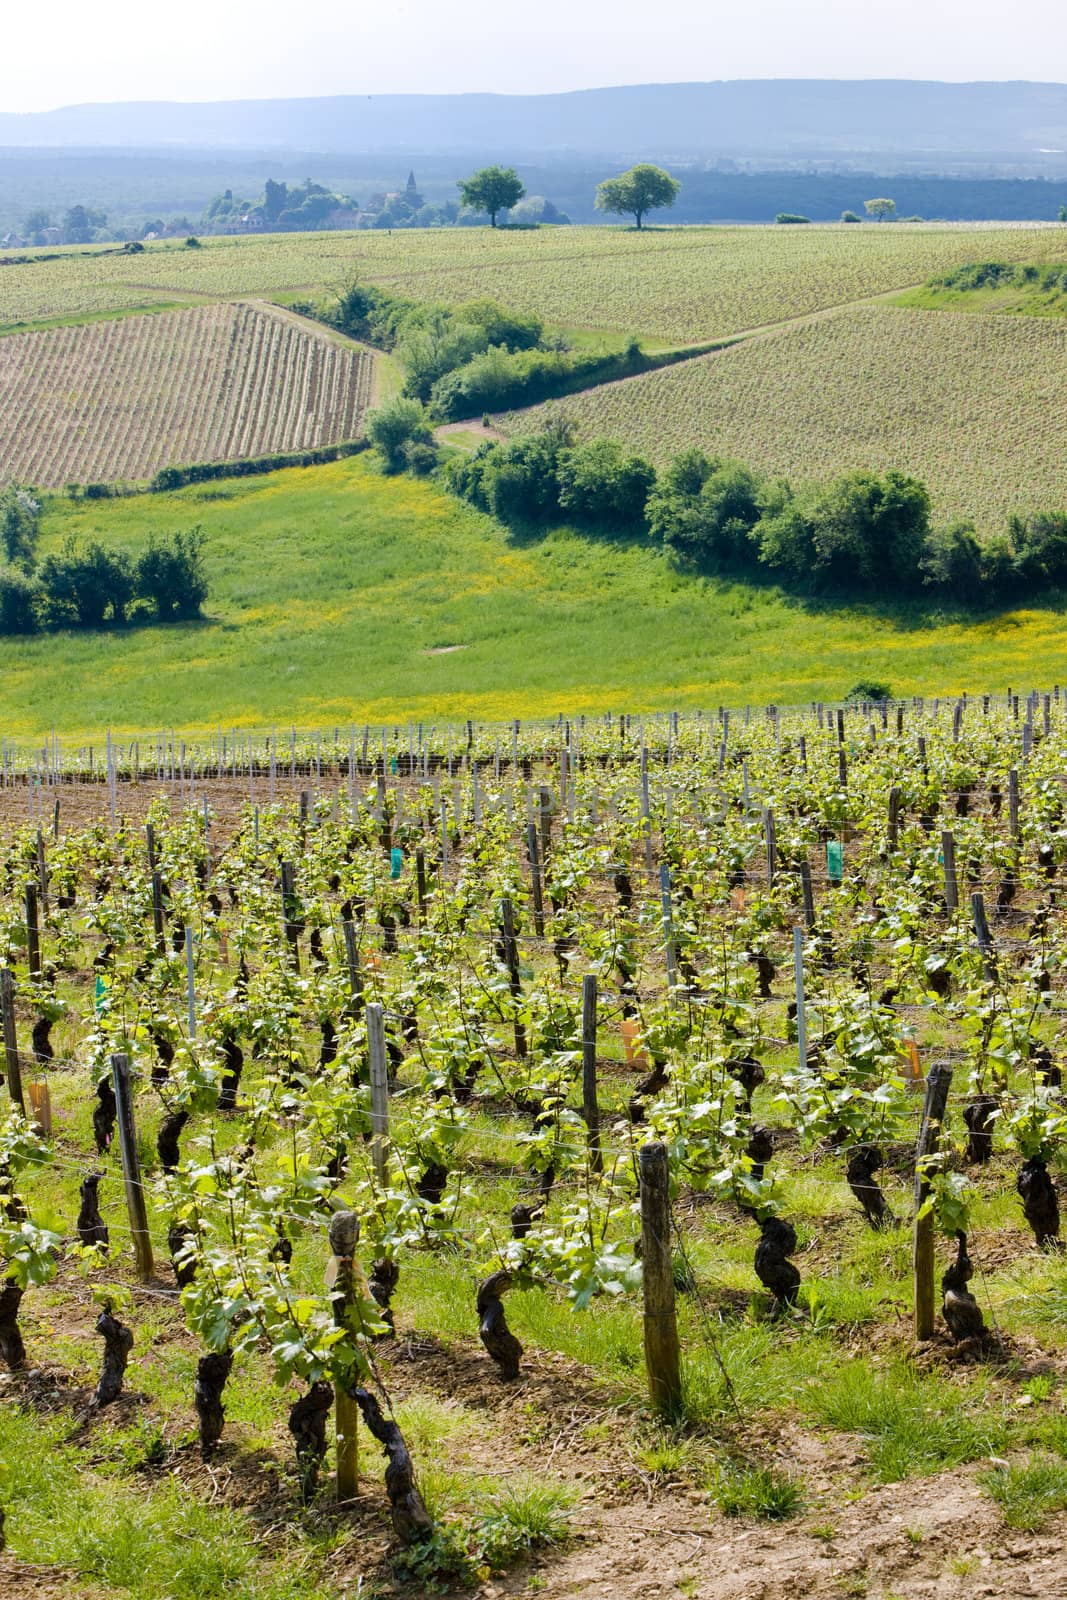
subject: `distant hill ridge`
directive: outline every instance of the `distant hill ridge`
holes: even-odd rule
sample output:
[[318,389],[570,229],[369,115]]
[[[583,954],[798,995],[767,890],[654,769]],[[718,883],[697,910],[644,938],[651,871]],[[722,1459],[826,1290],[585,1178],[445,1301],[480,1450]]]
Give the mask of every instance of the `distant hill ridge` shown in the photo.
[[181,147],[296,149],[330,152],[390,150],[499,151],[500,157],[653,154],[663,160],[747,154],[832,156],[840,152],[880,151],[962,153],[1067,151],[1067,84],[1024,82],[943,83],[914,80],[767,80],[621,86],[542,95],[366,95],[196,103],[153,101],[71,106],[40,113],[0,113],[0,146]]

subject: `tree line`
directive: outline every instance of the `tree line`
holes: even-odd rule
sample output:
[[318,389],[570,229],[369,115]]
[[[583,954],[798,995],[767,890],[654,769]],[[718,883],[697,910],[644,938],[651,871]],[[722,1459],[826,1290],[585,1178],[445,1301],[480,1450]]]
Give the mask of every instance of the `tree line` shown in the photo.
[[199,526],[164,537],[152,534],[144,547],[133,555],[91,540],[83,544],[72,534],[59,550],[39,560],[38,547],[42,506],[26,489],[10,484],[0,496],[0,540],[5,561],[0,567],[0,634],[27,634],[58,628],[99,628],[109,623],[117,627],[138,620],[169,622],[197,617],[209,592],[203,555],[204,537]]
[[441,476],[451,491],[507,524],[574,523],[602,533],[643,531],[692,568],[740,579],[767,578],[804,591],[902,597],[933,594],[970,605],[1003,602],[1036,589],[1067,585],[1067,512],[1051,511],[1011,516],[1004,533],[983,540],[966,519],[935,525],[927,487],[903,472],[851,471],[826,484],[799,486],[694,448],[682,452],[658,473],[652,463],[608,438],[581,443],[567,419],[555,418],[540,431],[503,443],[491,443],[446,463]]

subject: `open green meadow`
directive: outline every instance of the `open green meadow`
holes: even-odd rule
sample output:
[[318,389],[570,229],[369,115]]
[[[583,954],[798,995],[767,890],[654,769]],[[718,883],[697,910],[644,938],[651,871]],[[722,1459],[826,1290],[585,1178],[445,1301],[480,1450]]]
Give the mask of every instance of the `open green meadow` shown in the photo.
[[467,228],[397,232],[319,233],[205,240],[197,251],[176,242],[151,244],[135,255],[61,251],[46,261],[0,267],[0,327],[244,295],[307,296],[334,290],[355,275],[415,299],[456,303],[489,295],[515,311],[534,312],[553,323],[676,341],[712,338],[907,287],[973,259],[1067,260],[1067,230],[1050,226],[896,225],[889,227],[835,225],[796,230],[770,227],[689,227],[637,232],[605,227],[569,227],[528,232]]
[[305,724],[506,717],[840,697],[862,676],[887,680],[898,694],[992,688],[1034,677],[1067,680],[1067,640],[1059,607],[972,619],[914,606],[833,608],[784,597],[780,593],[677,572],[651,542],[600,540],[562,529],[524,541],[421,480],[382,478],[368,456],[319,467],[107,502],[53,500],[43,522],[42,555],[74,533],[133,549],[151,532],[204,525],[211,592],[203,622],[0,640],[0,716],[8,736],[85,735],[102,730]]

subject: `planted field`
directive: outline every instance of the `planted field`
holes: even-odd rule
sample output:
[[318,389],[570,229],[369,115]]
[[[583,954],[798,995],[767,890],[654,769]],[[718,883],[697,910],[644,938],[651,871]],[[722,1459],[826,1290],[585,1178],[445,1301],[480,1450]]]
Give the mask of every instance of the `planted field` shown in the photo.
[[8,869],[0,891],[7,1089],[0,1111],[0,1439],[4,1593],[137,1600],[331,1600],[444,1592],[656,1597],[943,1600],[979,1588],[995,1600],[1058,1595],[1067,1527],[1067,1282],[1057,1190],[1067,1168],[1064,783],[1067,707],[1059,691],[1042,696],[724,716],[374,730],[112,746],[104,773],[76,752],[5,761],[0,813]]
[[771,682],[783,704],[843,695],[860,677],[878,677],[905,693],[1020,682],[1039,658],[1048,674],[1067,683],[1067,639],[1059,606],[975,617],[928,605],[808,607],[775,591],[682,574],[644,537],[619,542],[562,529],[524,541],[424,481],[382,478],[367,456],[335,464],[115,501],[53,501],[43,517],[42,557],[72,535],[135,551],[149,534],[203,525],[210,593],[203,622],[0,640],[0,719],[6,734],[41,740],[51,731],[91,738],[101,730],[327,721],[494,717],[758,701]]
[[159,243],[134,256],[60,252],[53,261],[0,267],[0,326],[206,297],[314,294],[342,286],[354,273],[416,299],[453,302],[489,295],[514,310],[535,312],[556,325],[588,327],[673,341],[700,341],[914,284],[976,258],[1067,260],[1067,234],[1061,227],[894,225],[890,227],[812,227],[798,230],[750,227],[681,228],[641,233],[606,227],[561,228],[512,233],[483,227],[393,233],[333,233],[205,240],[199,250]]
[[222,304],[25,333],[0,340],[0,476],[46,488],[75,483],[146,480],[162,466],[304,449],[358,437],[371,393],[374,357],[354,346],[345,347],[286,314],[242,304]]
[[[971,517],[982,532],[1000,531],[1010,512],[1062,506],[1067,498],[1067,393],[1061,380],[1067,359],[1067,328],[1038,319],[961,316],[874,306],[850,309],[803,326],[743,342],[723,352],[587,392],[557,403],[586,437],[607,436],[622,440],[659,462],[693,444],[800,482],[824,479],[853,468],[900,469],[927,482],[938,517]],[[540,409],[510,414],[499,422],[506,432],[526,432],[544,413]]]

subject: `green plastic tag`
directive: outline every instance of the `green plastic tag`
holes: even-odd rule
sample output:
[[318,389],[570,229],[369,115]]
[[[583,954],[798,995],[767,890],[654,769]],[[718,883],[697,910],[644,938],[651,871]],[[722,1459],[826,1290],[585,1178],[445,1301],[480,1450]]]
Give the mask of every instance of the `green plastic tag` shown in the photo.
[[832,882],[840,883],[843,876],[843,845],[838,841],[828,841],[826,847],[828,876]]

